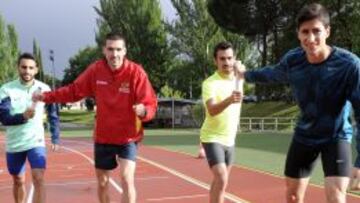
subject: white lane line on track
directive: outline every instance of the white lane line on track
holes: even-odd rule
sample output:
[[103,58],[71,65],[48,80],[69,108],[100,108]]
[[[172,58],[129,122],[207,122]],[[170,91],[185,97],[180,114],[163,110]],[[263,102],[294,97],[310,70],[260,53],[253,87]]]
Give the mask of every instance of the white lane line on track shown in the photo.
[[[94,161],[91,158],[84,154],[79,151],[64,146],[60,146],[64,149],[79,155],[86,159],[87,160],[93,165],[94,165]],[[110,177],[109,181],[118,192],[122,194],[123,192],[122,188],[111,178]]]
[[31,184],[28,196],[26,203],[31,203],[33,198],[34,191],[34,187],[33,184]]
[[147,201],[156,202],[161,202],[171,200],[178,200],[189,199],[193,199],[202,197],[206,197],[209,195],[207,194],[199,194],[195,195],[187,195],[181,196],[169,197],[157,198],[153,198],[147,199]]
[[45,185],[48,186],[62,186],[77,185],[88,185],[93,183],[97,183],[97,181],[70,181],[72,182],[56,183],[50,183]]
[[[154,166],[155,166],[176,176],[193,184],[203,188],[209,190],[210,186],[210,185],[188,176],[177,171],[160,164],[142,157],[141,156],[137,156],[138,159]],[[236,203],[249,203],[249,202],[238,197],[232,194],[226,192],[225,197],[228,199]],[[67,141],[75,143],[79,143],[91,145],[93,146],[93,145],[87,142],[83,141],[79,141],[67,140]]]
[[167,176],[154,176],[150,177],[143,177],[142,178],[140,177],[135,179],[139,181],[156,180],[165,179],[169,179],[169,177]]
[[[175,170],[174,170],[163,165],[150,160],[142,157],[138,156],[138,160],[139,159],[147,163],[157,167],[174,175],[193,184],[208,190],[210,189],[210,186],[207,184],[198,180],[188,176]],[[234,202],[239,203],[248,203],[248,202],[232,194],[226,192],[225,197],[228,199]]]

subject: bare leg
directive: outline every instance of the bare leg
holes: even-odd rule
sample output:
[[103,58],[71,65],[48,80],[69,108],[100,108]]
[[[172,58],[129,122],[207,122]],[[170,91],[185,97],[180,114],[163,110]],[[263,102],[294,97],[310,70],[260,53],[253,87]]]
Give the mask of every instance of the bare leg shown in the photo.
[[205,150],[204,149],[201,143],[199,145],[198,155],[197,158],[201,159],[206,158]]
[[346,201],[346,190],[349,184],[350,179],[348,178],[350,177],[326,177],[325,180],[325,188],[326,198],[328,203],[345,203]]
[[15,202],[16,203],[25,203],[26,192],[25,183],[25,174],[21,174],[17,175],[12,175],[13,181],[13,194]]
[[32,169],[32,177],[34,188],[34,190],[33,203],[44,203],[46,199],[46,193],[44,183],[44,177],[45,169]]
[[98,185],[98,196],[100,203],[110,203],[109,190],[109,178],[110,172],[111,171],[107,170],[96,169],[96,173]]
[[287,203],[304,203],[304,199],[306,190],[309,180],[309,178],[300,178],[298,179],[294,178],[286,177],[286,184],[287,192],[286,196],[287,200]]
[[136,201],[136,192],[134,179],[136,166],[136,162],[131,160],[123,159],[119,158],[120,171],[121,175],[121,183],[123,190],[122,199],[121,203],[135,203]]
[[213,175],[213,179],[210,190],[210,203],[222,203],[224,202],[225,194],[225,190],[227,186],[228,181],[228,177],[230,168],[228,169],[224,163],[219,163],[221,164],[217,164],[211,167],[211,171]]

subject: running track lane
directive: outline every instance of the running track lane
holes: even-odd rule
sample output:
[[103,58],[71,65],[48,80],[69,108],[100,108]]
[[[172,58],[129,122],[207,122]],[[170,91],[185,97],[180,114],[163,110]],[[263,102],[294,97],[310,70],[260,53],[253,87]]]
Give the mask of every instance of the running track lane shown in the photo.
[[[166,170],[160,168],[152,163],[150,165],[151,160],[145,160],[139,157],[135,179],[138,193],[138,202],[153,202],[176,203],[191,203],[208,202],[208,191],[203,187],[199,186],[197,181],[192,182],[186,179],[190,177],[184,177],[178,174],[170,173]],[[74,148],[80,151],[81,147],[86,147],[92,149],[93,145],[87,139],[83,139],[73,139],[65,141],[64,142],[68,148]],[[114,180],[119,180],[117,171],[112,176]],[[234,198],[230,196],[226,202],[226,203],[235,202],[241,202],[239,201],[229,201]],[[120,197],[111,198],[118,201]],[[91,156],[89,153],[87,156]],[[116,182],[120,185],[118,181]]]
[[[93,203],[97,202],[96,187],[96,181],[93,166],[91,162],[92,158],[92,144],[88,141],[72,141],[63,139],[63,143],[65,147],[56,153],[48,152],[48,167],[46,175],[47,202],[55,203],[59,202],[63,203],[72,202],[82,202]],[[136,180],[138,195],[138,202],[155,202],[178,203],[191,203],[208,202],[208,192],[207,190],[181,178],[144,161],[139,160],[137,169]],[[1,157],[0,162],[0,192],[1,202],[13,202],[11,192],[11,179],[6,170],[4,151],[0,146]],[[111,200],[118,203],[120,199],[120,192],[112,186],[110,188]],[[120,185],[118,179],[118,171],[113,171],[112,176],[116,185]],[[30,188],[29,166],[27,166],[27,186],[29,192]],[[234,202],[228,200],[227,203]]]
[[[244,199],[250,202],[257,203],[278,203],[285,202],[285,184],[283,178],[236,166],[231,169],[230,180],[227,191],[228,192]],[[204,159],[196,159],[193,157],[182,153],[174,152],[159,148],[151,147],[144,147],[140,147],[140,156],[149,159],[192,177],[206,183],[211,183],[211,175],[206,162]],[[313,185],[309,185],[306,196],[305,202],[317,203],[326,202],[323,188]],[[347,200],[348,203],[360,203],[360,196],[348,195]]]

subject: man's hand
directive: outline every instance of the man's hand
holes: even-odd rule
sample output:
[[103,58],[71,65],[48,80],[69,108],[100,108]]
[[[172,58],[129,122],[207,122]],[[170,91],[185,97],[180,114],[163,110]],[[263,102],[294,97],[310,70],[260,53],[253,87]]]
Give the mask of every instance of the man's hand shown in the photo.
[[33,103],[34,102],[43,101],[44,97],[42,93],[39,91],[35,91],[32,96]]
[[30,107],[28,108],[27,108],[23,114],[23,117],[27,120],[33,118],[35,114],[35,109]]
[[59,150],[60,146],[57,144],[51,144],[51,151],[53,151],[54,152]]
[[133,109],[136,115],[140,117],[144,117],[146,114],[146,109],[144,105],[140,103],[140,104],[133,105]]
[[239,79],[244,79],[244,75],[246,71],[246,69],[245,64],[244,66],[240,60],[236,60],[238,61],[235,61],[234,65],[234,69],[236,77]]
[[233,91],[232,93],[228,98],[229,101],[231,105],[233,103],[237,103],[241,102],[243,96],[241,92],[239,91]]
[[360,191],[360,168],[354,167],[352,170],[351,178],[350,183],[350,190],[353,190]]

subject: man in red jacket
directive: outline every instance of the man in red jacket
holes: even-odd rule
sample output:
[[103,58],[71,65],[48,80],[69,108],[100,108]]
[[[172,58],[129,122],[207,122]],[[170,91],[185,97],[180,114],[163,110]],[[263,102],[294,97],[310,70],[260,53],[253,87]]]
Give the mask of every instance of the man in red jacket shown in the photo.
[[110,171],[120,165],[121,181],[121,185],[123,190],[122,203],[136,203],[136,193],[134,183],[134,177],[136,165],[137,142],[141,141],[143,134],[142,121],[149,121],[154,117],[157,106],[157,99],[146,73],[141,66],[125,58],[126,52],[125,38],[118,33],[111,33],[106,36],[103,52],[105,58],[97,61],[88,66],[86,70],[71,84],[53,91],[33,96],[34,101],[42,100],[46,103],[59,102],[57,103],[74,102],[86,97],[91,96],[95,98],[97,107],[96,112],[96,123],[94,133],[95,147],[94,152],[96,172],[98,183],[98,196],[101,203],[106,203],[110,202],[109,191],[109,179]]

